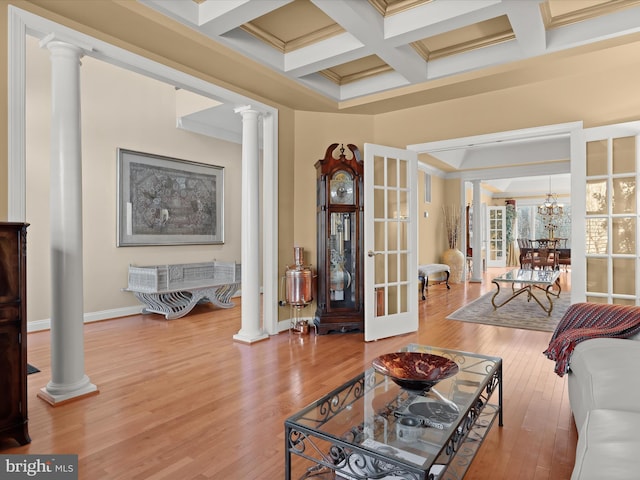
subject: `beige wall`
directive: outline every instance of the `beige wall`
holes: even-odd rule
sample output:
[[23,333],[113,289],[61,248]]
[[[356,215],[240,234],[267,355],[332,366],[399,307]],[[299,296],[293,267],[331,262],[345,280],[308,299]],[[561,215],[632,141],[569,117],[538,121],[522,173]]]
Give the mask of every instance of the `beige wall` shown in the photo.
[[[241,201],[241,145],[195,134],[176,128],[176,97],[174,87],[90,58],[83,58],[81,70],[83,180],[84,312],[97,312],[139,304],[132,294],[120,291],[127,285],[127,269],[129,264],[148,265],[220,260],[225,261],[240,261]],[[116,180],[117,151],[118,147],[224,167],[225,185],[224,206],[225,245],[132,247],[116,247]],[[29,38],[27,61],[27,211],[29,253],[28,264],[28,308],[30,321],[50,318],[49,178],[51,97],[50,63],[48,50],[39,48],[34,38]]]
[[442,207],[446,181],[443,177],[431,173],[431,184],[432,194],[430,203],[425,203],[424,198],[424,180],[425,174],[421,171],[418,176],[418,241],[419,245],[418,260],[418,264],[441,263],[440,254],[447,248],[446,241],[446,236],[444,230]]

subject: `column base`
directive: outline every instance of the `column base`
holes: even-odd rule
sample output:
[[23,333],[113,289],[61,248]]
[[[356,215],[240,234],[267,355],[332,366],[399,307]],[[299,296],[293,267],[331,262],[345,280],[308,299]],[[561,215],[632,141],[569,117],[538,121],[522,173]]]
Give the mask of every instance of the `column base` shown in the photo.
[[470,278],[469,282],[474,283],[482,283],[483,279],[481,278],[477,278],[471,277],[473,278]]
[[241,342],[250,344],[258,342],[269,338],[269,334],[262,331],[256,332],[253,334],[248,334],[241,331],[233,336],[233,340]]
[[47,391],[46,387],[41,388],[41,389],[37,396],[54,407],[90,396],[96,395],[100,392],[95,384],[89,384],[75,391],[62,394],[53,394]]

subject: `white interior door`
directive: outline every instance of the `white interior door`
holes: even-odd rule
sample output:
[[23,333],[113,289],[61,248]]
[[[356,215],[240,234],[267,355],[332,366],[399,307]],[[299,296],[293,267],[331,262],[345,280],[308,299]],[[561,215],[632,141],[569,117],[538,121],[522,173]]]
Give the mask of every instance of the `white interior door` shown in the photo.
[[584,301],[617,304],[640,305],[640,197],[637,186],[640,181],[640,122],[625,123],[587,129],[572,138],[572,302]]
[[417,152],[370,144],[364,144],[364,185],[365,205],[364,218],[365,284],[365,342],[415,331],[418,327],[417,254],[418,241],[417,228]]
[[487,211],[487,267],[506,267],[506,206],[488,206]]

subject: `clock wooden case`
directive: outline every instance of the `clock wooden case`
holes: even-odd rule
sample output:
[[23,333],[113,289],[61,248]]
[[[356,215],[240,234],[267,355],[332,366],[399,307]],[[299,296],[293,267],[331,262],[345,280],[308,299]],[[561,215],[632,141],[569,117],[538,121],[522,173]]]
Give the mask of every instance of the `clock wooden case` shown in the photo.
[[348,153],[342,145],[335,143],[328,147],[324,157],[315,164],[317,172],[317,308],[314,320],[319,335],[334,332],[362,331],[364,326],[364,297],[363,286],[364,278],[363,229],[363,162],[358,148],[351,144],[347,145]]

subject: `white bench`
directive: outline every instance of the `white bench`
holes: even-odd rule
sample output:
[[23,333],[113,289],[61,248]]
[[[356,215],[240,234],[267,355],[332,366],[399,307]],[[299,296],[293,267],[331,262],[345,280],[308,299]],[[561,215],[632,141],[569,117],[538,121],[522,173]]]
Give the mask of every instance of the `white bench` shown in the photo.
[[450,269],[449,265],[443,264],[427,264],[423,265],[418,265],[418,276],[421,286],[422,300],[426,300],[425,292],[425,288],[428,288],[428,282],[430,276],[440,273],[446,274],[446,278],[444,280],[440,280],[440,283],[445,282],[448,290],[450,288],[449,281],[450,273]]
[[166,265],[144,266],[129,266],[128,281],[128,286],[125,290],[133,293],[140,302],[144,304],[143,313],[156,313],[164,315],[166,319],[176,319],[184,316],[192,310],[196,304],[207,301],[221,308],[230,308],[236,305],[229,300],[240,289],[241,275],[241,265],[234,262],[213,262]]

